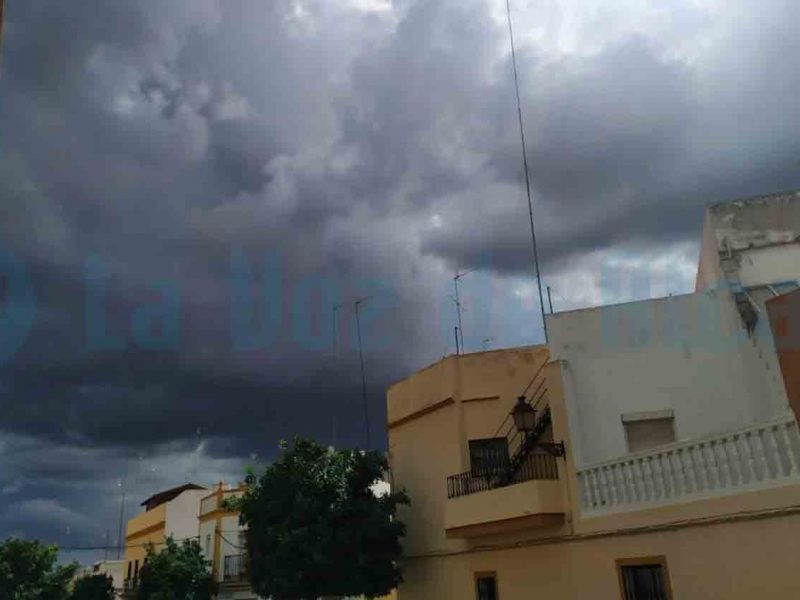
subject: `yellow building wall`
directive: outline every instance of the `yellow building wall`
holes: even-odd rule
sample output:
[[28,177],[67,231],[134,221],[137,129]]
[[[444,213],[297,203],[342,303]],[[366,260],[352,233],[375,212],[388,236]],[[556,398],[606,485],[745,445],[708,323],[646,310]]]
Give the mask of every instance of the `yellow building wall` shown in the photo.
[[390,469],[393,487],[406,490],[411,498],[411,507],[399,507],[398,517],[408,528],[403,550],[410,554],[434,551],[451,551],[467,548],[463,540],[447,539],[445,533],[445,503],[447,499],[446,477],[469,470],[468,440],[493,436],[511,410],[517,397],[526,387],[539,366],[545,363],[548,355],[546,347],[533,346],[448,357],[389,388],[387,406]]
[[166,503],[144,512],[128,521],[126,530],[125,549],[125,561],[124,574],[127,579],[128,563],[134,564],[137,559],[139,563],[139,570],[142,567],[147,549],[147,544],[152,543],[160,550],[165,540]]

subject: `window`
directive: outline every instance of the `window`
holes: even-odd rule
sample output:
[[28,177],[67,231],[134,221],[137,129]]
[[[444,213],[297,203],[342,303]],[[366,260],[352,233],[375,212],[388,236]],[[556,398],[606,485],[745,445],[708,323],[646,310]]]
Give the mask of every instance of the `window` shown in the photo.
[[127,579],[131,579],[132,573],[132,566],[133,566],[132,562],[128,562],[127,577]]
[[211,555],[211,534],[207,534],[205,542],[205,551],[206,557],[210,557]]
[[508,446],[506,438],[491,438],[472,440],[469,441],[470,462],[471,471],[474,476],[481,476],[497,472],[506,469],[509,463]]
[[134,575],[133,577],[135,581],[138,577],[139,567],[139,560],[136,560],[134,566]]
[[672,600],[666,563],[666,559],[662,557],[654,557],[652,558],[626,559],[617,561],[617,568],[623,600]]
[[475,576],[476,586],[476,596],[477,600],[498,600],[496,575],[493,573],[480,573]]
[[640,452],[675,442],[674,414],[672,410],[622,414],[622,419],[629,452],[633,453]]

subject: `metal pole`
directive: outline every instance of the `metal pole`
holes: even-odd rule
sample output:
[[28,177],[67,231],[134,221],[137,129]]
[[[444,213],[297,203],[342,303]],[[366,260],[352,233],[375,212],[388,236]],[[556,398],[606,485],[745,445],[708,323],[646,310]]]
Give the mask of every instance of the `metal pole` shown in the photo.
[[458,333],[460,337],[460,346],[462,352],[464,350],[463,329],[461,313],[461,307],[458,286],[458,281],[461,275],[457,274],[454,278],[455,298],[456,306],[457,310],[458,324]]
[[333,307],[332,337],[332,344],[334,365],[335,367],[338,359],[338,333],[337,329],[338,323],[337,321],[338,311],[342,304],[334,304]]
[[124,546],[123,533],[123,528],[124,512],[126,492],[125,485],[127,479],[129,466],[128,464],[128,460],[126,457],[125,469],[125,473],[120,485],[121,485],[121,495],[118,525],[117,556],[117,560],[122,559],[122,550]]
[[[3,7],[4,1],[0,0],[0,60],[2,57],[2,49],[3,29]],[[0,65],[2,64],[0,61]]]
[[[332,342],[333,362],[334,376],[338,365],[338,312],[342,305],[335,302],[332,309],[333,314],[332,331]],[[337,429],[336,414],[334,413],[332,420],[332,445],[335,449],[337,446]]]
[[551,289],[549,285],[547,287],[547,292],[549,307],[549,311],[552,316],[553,313],[553,307],[552,302]]
[[454,329],[455,340],[456,348],[456,354],[460,356],[459,343],[459,335],[458,326],[455,326]]
[[511,17],[510,0],[506,0],[508,26],[512,56],[512,61],[517,105],[517,109],[520,132],[526,188],[533,252],[533,257],[537,282],[543,328],[544,329],[545,343],[548,343],[548,334],[545,316],[545,311],[542,288],[534,223],[532,204],[529,173],[520,96],[517,66]]
[[355,301],[355,310],[359,351],[360,364],[362,384],[362,400],[363,404],[366,445],[367,451],[371,446],[371,441],[369,419],[365,372],[363,354],[361,331],[360,325],[359,308],[361,303],[368,298],[362,298]]

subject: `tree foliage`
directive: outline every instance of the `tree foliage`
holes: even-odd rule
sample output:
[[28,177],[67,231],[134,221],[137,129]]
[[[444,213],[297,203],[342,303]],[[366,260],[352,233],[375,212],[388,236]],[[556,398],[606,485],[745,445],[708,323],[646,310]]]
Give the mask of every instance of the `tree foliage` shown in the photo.
[[66,600],[68,596],[68,585],[77,568],[76,564],[57,566],[57,557],[58,551],[56,546],[42,544],[38,541],[9,538],[0,545],[0,597],[4,600]]
[[81,577],[76,580],[70,599],[71,600],[114,600],[115,596],[112,577],[105,574],[94,574]]
[[163,550],[157,551],[152,545],[148,548],[145,563],[140,572],[139,583],[136,596],[137,600],[210,600],[211,594],[212,580],[208,562],[203,556],[199,542],[195,540],[184,540],[180,545],[169,537]]
[[325,448],[310,440],[295,438],[293,446],[259,476],[251,471],[247,473],[245,495],[232,501],[231,507],[240,510],[240,524],[247,526],[247,543],[251,584],[257,594],[279,600],[291,600],[332,595],[377,597],[387,594],[396,587],[402,577],[396,562],[401,552],[400,540],[406,529],[395,517],[397,505],[410,502],[404,493],[397,492],[377,497],[371,489],[387,469],[386,457],[380,452],[338,451]]

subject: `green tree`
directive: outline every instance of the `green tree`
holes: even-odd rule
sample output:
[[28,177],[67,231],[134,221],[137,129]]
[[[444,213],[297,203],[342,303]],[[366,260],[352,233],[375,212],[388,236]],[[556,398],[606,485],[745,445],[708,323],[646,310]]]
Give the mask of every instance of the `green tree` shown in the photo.
[[145,563],[140,572],[138,588],[136,594],[137,600],[209,600],[211,596],[212,580],[208,562],[203,556],[199,542],[195,540],[184,540],[180,545],[170,537],[161,551],[156,551],[152,545],[148,547]]
[[71,595],[69,600],[114,600],[115,596],[112,577],[105,574],[95,574],[83,576],[76,581]]
[[58,551],[57,546],[41,544],[39,541],[10,538],[0,545],[0,597],[4,600],[66,600],[68,596],[68,585],[77,568],[77,564],[56,566]]
[[246,534],[249,562],[249,574],[253,591],[263,597],[286,600],[327,596],[366,596],[371,598],[388,594],[402,580],[397,561],[401,553],[400,540],[406,529],[395,517],[397,505],[410,503],[403,491],[376,497],[371,488],[388,468],[385,455],[374,451],[337,451],[325,448],[313,441],[295,437],[292,447],[258,477],[252,470],[246,476],[247,491],[240,497],[230,502],[230,507],[240,511],[240,522],[248,528]]

